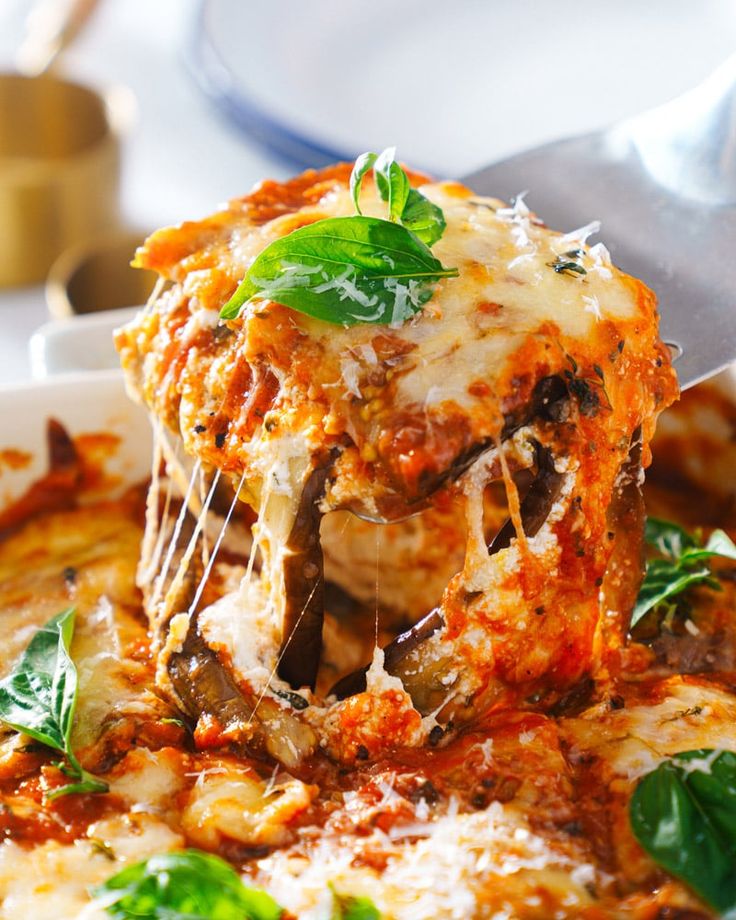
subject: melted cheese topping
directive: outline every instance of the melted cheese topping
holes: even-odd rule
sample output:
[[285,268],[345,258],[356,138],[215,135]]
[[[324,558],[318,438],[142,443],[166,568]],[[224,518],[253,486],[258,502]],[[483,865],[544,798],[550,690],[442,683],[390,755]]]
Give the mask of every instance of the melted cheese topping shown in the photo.
[[[178,282],[155,306],[118,333],[117,342],[131,389],[183,438],[186,450],[218,468],[237,473],[245,470],[256,508],[264,488],[284,495],[293,487],[284,464],[301,452],[311,459],[336,445],[340,447],[325,507],[348,507],[372,517],[392,518],[405,514],[423,475],[438,475],[469,446],[499,434],[503,415],[526,400],[538,378],[570,368],[568,354],[587,372],[601,367],[611,401],[621,383],[635,376],[642,387],[638,396],[627,392],[632,413],[647,388],[658,392],[658,400],[672,398],[675,382],[657,339],[653,299],[644,286],[613,268],[602,247],[588,249],[581,241],[590,231],[565,236],[549,231],[520,201],[513,210],[492,199],[481,199],[456,183],[423,184],[421,192],[443,209],[448,228],[433,250],[442,263],[459,268],[459,278],[442,281],[424,310],[398,328],[359,325],[343,329],[260,300],[247,305],[240,319],[224,328],[199,323],[194,339],[188,332],[194,317],[220,308],[254,259],[270,242],[309,222],[354,213],[345,168],[308,175],[278,188],[287,212],[267,221],[257,193],[210,220],[156,233],[139,253],[138,262]],[[586,276],[557,273],[551,265],[575,246]],[[383,217],[385,207],[368,181],[363,198],[364,213]],[[307,184],[310,194],[289,198],[293,188]]]
[[[85,765],[109,782],[111,793],[42,802],[42,789],[57,783],[52,752],[32,746],[19,734],[6,730],[0,745],[0,799],[5,841],[0,846],[0,916],[32,920],[51,916],[66,920],[100,920],[107,915],[89,900],[88,890],[129,864],[169,849],[198,845],[236,861],[247,883],[261,885],[300,920],[328,920],[334,910],[330,886],[343,895],[366,895],[391,920],[450,918],[647,918],[673,909],[709,914],[683,885],[663,875],[637,845],[628,826],[627,805],[638,777],[672,753],[700,747],[736,749],[736,704],[728,671],[678,676],[656,650],[662,638],[620,650],[620,674],[602,675],[596,688],[578,689],[550,715],[512,708],[488,714],[462,733],[420,750],[399,746],[373,763],[360,755],[347,773],[317,749],[309,766],[289,770],[230,751],[226,741],[214,741],[215,750],[198,750],[187,733],[165,720],[176,714],[157,694],[141,603],[134,581],[142,530],[140,501],[127,500],[37,516],[0,540],[0,609],[4,626],[2,667],[6,673],[39,623],[73,602],[79,610],[73,654],[82,680],[74,740]],[[724,580],[724,591],[694,596],[693,629],[676,636],[683,662],[709,642],[720,649],[732,642],[735,586]],[[369,668],[367,694],[353,698],[356,712],[370,703],[369,717],[395,716],[399,708],[380,704],[405,699],[402,682],[386,673],[380,650]],[[228,567],[214,569],[208,628],[228,635],[227,617],[217,617],[233,577]],[[483,478],[479,467],[463,486],[470,497]],[[349,644],[345,623],[336,648]],[[351,714],[332,709],[330,719]]]
[[[597,880],[594,866],[575,860],[562,848],[556,848],[530,830],[528,823],[514,810],[495,803],[481,813],[460,815],[451,813],[432,822],[392,828],[387,840],[380,832],[360,842],[363,849],[380,851],[388,862],[381,873],[355,864],[355,850],[330,843],[310,850],[308,858],[285,861],[278,856],[260,862],[258,867],[283,905],[304,920],[322,920],[330,915],[329,881],[338,892],[346,891],[372,899],[383,916],[416,920],[433,920],[439,916],[457,920],[477,916],[502,916],[506,907],[515,912],[506,915],[546,919],[551,899],[565,901],[562,916],[576,916],[593,902],[585,886]],[[511,905],[523,905],[523,915]],[[419,838],[412,842],[403,842],[410,837]]]

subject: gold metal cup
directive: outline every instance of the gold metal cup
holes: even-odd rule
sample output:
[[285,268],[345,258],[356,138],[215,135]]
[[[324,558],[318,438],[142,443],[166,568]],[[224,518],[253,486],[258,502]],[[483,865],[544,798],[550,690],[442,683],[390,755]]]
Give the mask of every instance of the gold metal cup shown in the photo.
[[74,247],[66,251],[55,261],[48,275],[45,292],[50,314],[55,318],[63,319],[70,316],[143,304],[148,298],[157,280],[157,274],[152,271],[131,268],[130,263],[136,249],[147,235],[143,232],[128,231]]
[[122,87],[100,94],[84,86],[50,74],[33,77],[0,73],[0,287],[41,282],[55,258],[68,247],[119,227],[120,134],[133,110],[132,94]]

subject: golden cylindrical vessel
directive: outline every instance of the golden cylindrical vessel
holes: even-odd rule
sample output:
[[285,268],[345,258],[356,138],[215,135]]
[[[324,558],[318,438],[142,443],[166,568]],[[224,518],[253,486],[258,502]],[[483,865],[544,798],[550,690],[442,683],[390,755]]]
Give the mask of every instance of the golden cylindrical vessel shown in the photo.
[[0,286],[31,284],[42,280],[54,259],[66,248],[101,233],[108,233],[119,225],[120,113],[115,111],[116,98],[49,74],[37,78],[4,73],[0,77]]
[[51,316],[58,318],[136,305],[145,303],[157,280],[157,274],[151,271],[131,268],[130,263],[135,251],[147,234],[129,230],[124,232],[103,236],[68,249],[53,263],[46,282],[46,298]]

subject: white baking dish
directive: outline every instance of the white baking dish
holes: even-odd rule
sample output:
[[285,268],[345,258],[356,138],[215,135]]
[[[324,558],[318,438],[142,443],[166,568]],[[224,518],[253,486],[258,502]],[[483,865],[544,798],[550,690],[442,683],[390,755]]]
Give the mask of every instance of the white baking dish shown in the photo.
[[[26,384],[0,387],[0,417],[2,424],[0,435],[0,507],[15,499],[36,479],[43,475],[47,470],[46,425],[48,418],[55,418],[74,436],[85,433],[106,432],[120,438],[119,446],[106,468],[107,472],[118,478],[120,488],[142,480],[150,474],[151,444],[150,423],[145,412],[130,401],[125,392],[121,372],[117,370],[72,373]],[[30,463],[17,469],[3,460],[3,452],[11,448],[31,455]]]

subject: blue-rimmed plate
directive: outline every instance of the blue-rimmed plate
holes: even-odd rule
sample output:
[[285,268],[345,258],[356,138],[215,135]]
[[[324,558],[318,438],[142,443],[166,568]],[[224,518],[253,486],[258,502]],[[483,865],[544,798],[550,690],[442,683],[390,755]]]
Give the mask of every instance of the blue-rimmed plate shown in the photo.
[[669,99],[698,82],[736,47],[736,7],[731,0],[648,0],[620,0],[616,3],[569,0],[563,5],[529,0],[370,0],[270,0],[256,4],[239,0],[200,0],[188,62],[198,81],[234,123],[269,149],[301,165],[320,165],[339,158],[349,159],[362,150],[397,144],[402,159],[441,175],[460,175],[521,149],[559,137],[593,130]]

